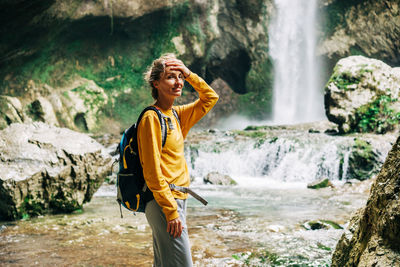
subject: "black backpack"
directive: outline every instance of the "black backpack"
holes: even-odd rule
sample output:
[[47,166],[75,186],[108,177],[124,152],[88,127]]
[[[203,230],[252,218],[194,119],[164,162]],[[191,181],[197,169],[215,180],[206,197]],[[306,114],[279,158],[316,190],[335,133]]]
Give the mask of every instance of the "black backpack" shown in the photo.
[[[145,112],[151,110],[156,112],[160,121],[162,136],[162,146],[164,146],[166,141],[168,131],[166,121],[168,122],[169,129],[173,126],[170,118],[166,116],[157,108],[153,106],[149,106],[142,111],[136,123],[126,130],[124,132],[117,149],[119,153],[119,170],[117,174],[117,201],[120,205],[121,219],[122,217],[122,212],[121,205],[133,212],[144,212],[145,210],[146,203],[154,198],[153,193],[148,189],[143,176],[143,171],[139,157],[137,139],[137,128],[141,119]],[[176,110],[172,109],[174,115],[180,123]]]

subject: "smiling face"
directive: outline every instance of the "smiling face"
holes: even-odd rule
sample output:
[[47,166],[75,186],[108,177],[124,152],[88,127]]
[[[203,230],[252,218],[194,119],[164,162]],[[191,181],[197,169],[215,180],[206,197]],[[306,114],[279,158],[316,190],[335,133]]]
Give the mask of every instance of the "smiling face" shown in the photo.
[[158,100],[160,100],[160,98],[165,99],[174,99],[180,96],[181,96],[184,83],[184,79],[183,74],[179,71],[175,70],[171,70],[170,67],[166,67],[164,72],[161,76],[160,79],[153,82],[155,88],[157,88],[158,92]]

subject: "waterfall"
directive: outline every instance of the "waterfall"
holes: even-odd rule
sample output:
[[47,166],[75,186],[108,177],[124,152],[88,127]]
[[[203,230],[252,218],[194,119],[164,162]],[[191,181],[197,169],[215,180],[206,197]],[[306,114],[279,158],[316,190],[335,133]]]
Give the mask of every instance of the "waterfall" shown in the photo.
[[275,75],[274,79],[273,98],[273,122],[282,124],[303,122],[319,120],[324,118],[322,87],[319,80],[319,68],[316,56],[316,29],[315,31],[316,20],[317,0],[274,0],[276,9],[276,15],[273,19],[270,26],[269,39],[270,55],[274,63],[274,71]]

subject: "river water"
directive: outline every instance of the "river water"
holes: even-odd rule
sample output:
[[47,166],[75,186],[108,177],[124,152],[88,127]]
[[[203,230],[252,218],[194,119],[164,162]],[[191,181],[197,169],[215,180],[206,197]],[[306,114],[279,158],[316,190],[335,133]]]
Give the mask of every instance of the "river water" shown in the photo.
[[[336,163],[348,155],[340,149],[346,150],[347,138],[331,137],[324,134],[311,134],[304,131],[270,130],[269,135],[264,137],[265,142],[260,143],[258,139],[246,138],[227,132],[191,134],[188,138],[186,157],[193,177],[192,188],[210,202],[206,207],[190,197],[188,204],[188,224],[195,266],[296,266],[328,266],[336,244],[344,230],[331,228],[308,231],[307,222],[318,220],[332,221],[344,228],[355,210],[365,205],[372,179],[362,182],[345,183],[341,178],[345,165]],[[143,214],[132,214],[123,210],[124,218],[120,218],[119,208],[115,200],[116,190],[115,185],[103,185],[90,202],[84,205],[84,209],[71,214],[49,215],[8,223],[0,223],[0,266],[151,266],[152,259],[151,232]],[[211,170],[230,175],[239,184],[235,186],[210,185],[203,183],[201,178]],[[307,189],[306,183],[327,174],[335,186],[317,190]],[[380,143],[381,157],[385,157],[390,145],[390,137],[379,136],[370,140]],[[321,145],[315,146],[308,140],[314,140]],[[301,167],[308,162],[309,169]],[[329,170],[322,173],[319,169]],[[313,151],[305,153],[312,147]]]

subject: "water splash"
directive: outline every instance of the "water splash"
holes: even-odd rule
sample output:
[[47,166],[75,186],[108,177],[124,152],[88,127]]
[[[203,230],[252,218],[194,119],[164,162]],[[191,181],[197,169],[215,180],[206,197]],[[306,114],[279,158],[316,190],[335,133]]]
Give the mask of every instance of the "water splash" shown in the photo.
[[269,38],[270,55],[274,62],[275,71],[274,84],[274,91],[273,121],[285,124],[299,122],[315,121],[324,118],[322,90],[319,79],[320,75],[316,55],[316,33],[315,29],[316,21],[317,0],[274,0],[276,9],[276,16],[273,20],[270,27]]

